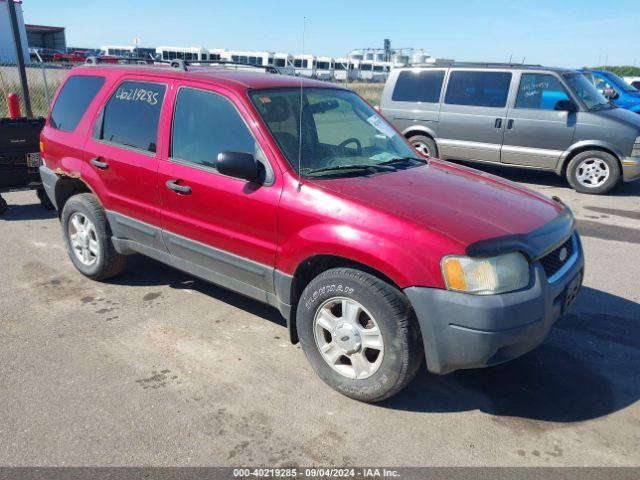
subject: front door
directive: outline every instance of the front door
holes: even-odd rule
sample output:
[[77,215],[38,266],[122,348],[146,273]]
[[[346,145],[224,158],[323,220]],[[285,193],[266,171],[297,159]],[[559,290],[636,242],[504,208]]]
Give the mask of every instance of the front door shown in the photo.
[[127,79],[116,86],[95,122],[92,134],[84,146],[89,158],[82,166],[82,175],[89,180],[106,209],[114,235],[120,238],[133,241],[155,248],[163,248],[160,232],[160,213],[157,187],[158,149],[158,125],[167,87],[166,83],[137,79]]
[[555,75],[547,73],[522,73],[513,107],[509,109],[501,156],[502,163],[549,169],[554,169],[563,153],[572,144],[576,121],[577,112],[557,111],[555,107],[558,101],[571,99],[567,90]]
[[[189,266],[189,270],[199,272],[207,279],[264,301],[266,293],[273,292],[273,281],[277,236],[277,211],[281,189],[281,184],[254,135],[260,133],[249,128],[248,113],[242,114],[231,98],[221,91],[213,91],[183,84],[176,93],[170,136],[171,140],[167,158],[160,162],[158,181],[163,208],[162,213],[163,238],[170,253]],[[264,167],[264,178],[261,184],[221,175],[215,168],[218,153],[227,152],[250,152]]]
[[512,73],[507,71],[451,70],[444,100],[440,109],[438,139],[438,150],[440,158],[458,160],[473,160],[500,163],[500,150],[503,140],[504,127],[507,111],[507,102],[511,83]]

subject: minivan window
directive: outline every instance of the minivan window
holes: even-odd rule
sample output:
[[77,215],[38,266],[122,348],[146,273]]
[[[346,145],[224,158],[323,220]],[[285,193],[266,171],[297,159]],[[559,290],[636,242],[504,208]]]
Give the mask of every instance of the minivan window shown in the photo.
[[569,100],[570,98],[562,84],[555,76],[548,74],[522,74],[515,105],[516,108],[554,110],[556,103],[562,100]]
[[107,103],[104,109],[102,127],[99,138],[111,142],[152,152],[156,152],[159,119],[166,88],[163,84],[133,81],[126,81],[120,84]]
[[183,87],[178,92],[174,114],[172,130],[171,153],[172,158],[196,164],[214,168],[218,153],[227,151],[252,153],[257,159],[261,157],[256,141],[238,112],[231,102],[219,94],[196,89]]
[[97,76],[80,76],[76,75],[69,78],[65,83],[60,92],[52,109],[50,119],[50,124],[52,128],[68,132],[73,131],[81,120],[89,105],[105,82],[105,78]]
[[582,73],[576,72],[562,74],[563,76],[573,91],[582,101],[588,110],[593,111],[615,108],[596,88]]
[[446,104],[451,104],[471,106],[494,107],[502,108],[506,106],[507,99],[512,76],[511,72],[473,71],[452,71],[450,75],[445,101]]
[[417,71],[410,70],[403,71],[399,74],[392,96],[392,101],[420,102],[435,103],[439,102],[441,90],[445,72],[441,70],[439,71]]

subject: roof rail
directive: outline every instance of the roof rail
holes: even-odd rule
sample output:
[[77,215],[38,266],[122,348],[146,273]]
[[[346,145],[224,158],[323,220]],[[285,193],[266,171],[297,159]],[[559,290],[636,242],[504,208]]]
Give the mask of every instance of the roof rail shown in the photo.
[[448,61],[437,61],[433,63],[424,63],[408,65],[408,67],[427,67],[432,66],[436,67],[440,66],[461,67],[496,68],[521,68],[519,67],[535,68],[539,67],[544,69],[543,65],[537,64],[514,63],[502,62],[468,62]]
[[[173,68],[179,69],[184,71],[188,71],[188,67],[193,64],[200,65],[213,65],[232,66],[248,68],[259,68],[271,73],[278,74],[281,72],[275,67],[270,65],[268,66],[254,65],[238,62],[219,60],[186,60],[182,59],[164,60],[154,60],[152,62],[166,64]],[[90,56],[85,59],[85,65],[95,65],[104,62],[100,57]],[[148,64],[148,61],[141,61],[140,59],[128,58],[118,59],[118,63],[125,63]]]

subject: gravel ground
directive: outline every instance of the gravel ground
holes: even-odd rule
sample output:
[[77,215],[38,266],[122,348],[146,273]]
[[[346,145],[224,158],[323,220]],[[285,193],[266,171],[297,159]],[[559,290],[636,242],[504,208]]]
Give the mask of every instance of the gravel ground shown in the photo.
[[511,170],[504,174],[548,195],[559,195],[577,214],[587,260],[585,285],[571,312],[556,323],[547,341],[535,351],[507,365],[438,377],[423,370],[405,392],[380,405],[367,405],[345,398],[324,385],[312,371],[299,347],[289,345],[284,321],[275,310],[142,257],[132,257],[127,273],[106,284],[87,280],[74,269],[64,250],[56,216],[41,209],[33,192],[5,194],[11,208],[0,220],[0,462],[4,466],[137,465],[366,465],[640,466],[640,259],[640,181],[620,187],[608,197],[578,195],[553,175]]

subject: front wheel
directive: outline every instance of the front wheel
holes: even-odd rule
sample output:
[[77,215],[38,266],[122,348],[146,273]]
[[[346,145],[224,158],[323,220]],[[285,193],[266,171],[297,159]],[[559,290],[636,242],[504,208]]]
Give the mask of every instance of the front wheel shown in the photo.
[[351,268],[335,268],[327,271],[314,278],[305,289],[297,308],[297,326],[302,348],[313,368],[323,381],[342,394],[361,401],[372,402],[381,401],[394,395],[407,385],[415,375],[422,362],[424,354],[420,335],[413,309],[402,292],[373,275]]
[[620,170],[617,159],[612,155],[606,152],[597,150],[581,152],[573,158],[567,167],[566,175],[569,183],[573,189],[581,193],[594,194],[603,194],[608,192],[617,184],[620,179]]
[[38,198],[42,207],[47,210],[55,210],[55,208],[44,189],[38,189],[36,192]]

